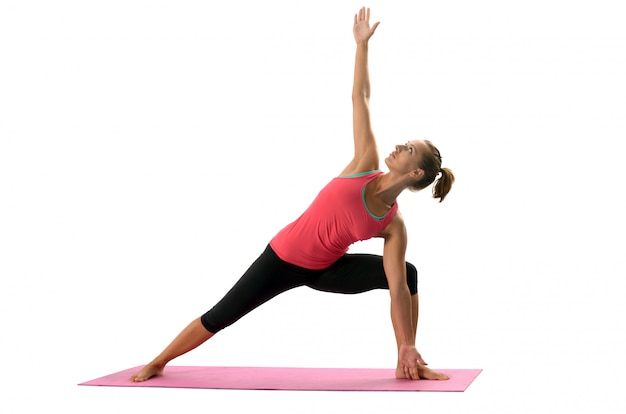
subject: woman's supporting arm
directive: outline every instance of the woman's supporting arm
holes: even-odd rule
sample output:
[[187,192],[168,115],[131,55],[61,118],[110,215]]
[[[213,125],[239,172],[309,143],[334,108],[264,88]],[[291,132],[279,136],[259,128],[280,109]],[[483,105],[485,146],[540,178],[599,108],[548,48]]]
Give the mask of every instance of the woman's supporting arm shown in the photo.
[[406,270],[405,255],[407,243],[407,236],[405,226],[399,212],[385,230],[383,236],[385,241],[384,243],[383,264],[389,287],[391,307],[391,318],[398,349],[398,366],[407,378],[419,380],[418,364],[425,365],[424,361],[415,346],[415,324],[410,292],[406,282]]

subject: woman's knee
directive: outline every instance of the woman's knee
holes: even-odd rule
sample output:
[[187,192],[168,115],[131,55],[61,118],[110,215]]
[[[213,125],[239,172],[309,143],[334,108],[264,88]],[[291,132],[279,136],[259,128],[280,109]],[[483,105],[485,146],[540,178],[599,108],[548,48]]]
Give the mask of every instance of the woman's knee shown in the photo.
[[417,286],[418,282],[418,277],[417,273],[418,273],[416,268],[412,263],[408,262],[406,262],[406,264],[407,284],[412,295],[416,294],[418,290]]

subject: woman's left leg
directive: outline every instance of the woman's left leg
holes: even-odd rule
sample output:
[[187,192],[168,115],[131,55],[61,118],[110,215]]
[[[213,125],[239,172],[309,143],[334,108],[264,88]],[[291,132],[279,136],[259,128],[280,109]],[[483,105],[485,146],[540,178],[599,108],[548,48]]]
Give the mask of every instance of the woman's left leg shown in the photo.
[[[384,269],[382,256],[370,254],[345,254],[344,256],[306,285],[317,290],[336,293],[353,294],[360,293],[376,289],[389,289]],[[406,262],[406,270],[407,284],[411,294],[413,336],[416,332],[419,313],[418,286],[417,270],[413,264]]]
[[[307,284],[311,288],[322,291],[349,294],[355,294],[377,289],[389,289],[383,266],[382,256],[369,254],[346,254],[333,265]],[[412,321],[413,335],[416,336],[419,312],[419,301],[417,285],[417,269],[410,263],[406,261],[407,284],[411,293]],[[434,371],[418,363],[418,372],[421,379],[448,379],[445,375]],[[397,366],[396,373],[397,378],[404,378],[404,370]]]
[[[314,289],[328,292],[350,294],[361,293],[376,289],[387,289],[389,288],[383,265],[383,259],[381,255],[365,254],[355,254],[346,254],[336,262],[313,279],[306,285]],[[407,284],[412,295],[417,294],[417,269],[410,263],[406,261],[406,268]]]

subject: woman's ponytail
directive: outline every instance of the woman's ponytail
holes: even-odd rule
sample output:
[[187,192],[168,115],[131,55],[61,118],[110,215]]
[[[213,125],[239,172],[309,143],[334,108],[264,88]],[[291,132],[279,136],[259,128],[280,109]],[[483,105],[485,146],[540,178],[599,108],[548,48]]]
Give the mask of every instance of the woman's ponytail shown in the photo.
[[433,198],[438,198],[441,203],[451,189],[455,179],[453,172],[448,168],[441,168],[442,158],[438,149],[429,140],[424,140],[429,150],[423,153],[420,161],[418,165],[424,172],[422,179],[409,186],[410,191],[419,191],[434,183],[432,190]]
[[433,198],[439,198],[439,202],[442,202],[451,189],[455,179],[453,172],[448,168],[443,168],[439,170],[441,175],[436,180],[432,190]]

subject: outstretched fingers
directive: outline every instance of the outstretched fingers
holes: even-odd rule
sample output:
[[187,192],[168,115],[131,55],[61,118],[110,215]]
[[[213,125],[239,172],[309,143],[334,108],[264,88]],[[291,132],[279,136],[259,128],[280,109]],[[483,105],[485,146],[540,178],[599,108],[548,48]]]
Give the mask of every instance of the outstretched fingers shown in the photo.
[[370,9],[368,8],[362,7],[356,15],[355,13],[355,24],[362,21],[366,21],[368,24],[369,22]]
[[354,30],[357,37],[357,41],[362,40],[368,40],[374,33],[376,29],[380,22],[376,22],[375,24],[370,27],[370,9],[368,8],[362,7],[359,11],[354,17]]

